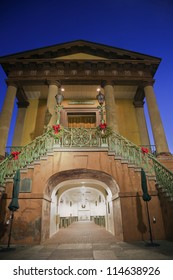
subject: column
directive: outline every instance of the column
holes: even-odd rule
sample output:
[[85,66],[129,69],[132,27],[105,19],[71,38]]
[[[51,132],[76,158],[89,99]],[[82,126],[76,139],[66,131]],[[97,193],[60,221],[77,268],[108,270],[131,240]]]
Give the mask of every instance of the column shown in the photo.
[[51,81],[50,83],[49,81],[49,86],[47,102],[47,109],[46,116],[45,125],[50,126],[51,126],[56,123],[56,101],[55,97],[58,92],[58,87],[60,87],[60,83],[55,81]]
[[16,95],[17,89],[16,85],[12,84],[9,84],[7,90],[5,99],[4,103],[0,117],[0,155],[3,156],[5,155],[5,150],[6,144],[8,137],[9,128],[10,128],[11,119],[13,111],[14,103]]
[[142,101],[134,101],[134,103],[136,114],[139,130],[140,137],[141,141],[141,145],[146,146],[150,146],[150,143],[148,131],[145,117],[143,105],[144,105],[144,102]]
[[23,102],[18,102],[18,112],[16,121],[15,132],[14,130],[13,144],[11,145],[15,146],[19,146],[21,145],[23,129],[24,125],[25,117],[27,108],[29,104],[29,102],[25,101]]
[[38,103],[38,107],[36,119],[35,130],[34,134],[34,138],[36,138],[38,136],[42,135],[44,131],[44,118],[46,111],[47,107],[46,109],[46,102],[47,101],[40,99]]
[[116,107],[114,95],[114,88],[112,84],[110,83],[105,83],[104,87],[105,99],[106,118],[106,122],[108,126],[109,126],[114,130],[112,131],[118,132],[117,116],[116,111]]
[[148,85],[144,86],[144,90],[147,103],[148,111],[150,119],[153,135],[156,147],[157,154],[170,154],[164,130],[161,119],[159,110],[157,105],[156,98],[154,93],[153,86],[150,84],[146,84]]

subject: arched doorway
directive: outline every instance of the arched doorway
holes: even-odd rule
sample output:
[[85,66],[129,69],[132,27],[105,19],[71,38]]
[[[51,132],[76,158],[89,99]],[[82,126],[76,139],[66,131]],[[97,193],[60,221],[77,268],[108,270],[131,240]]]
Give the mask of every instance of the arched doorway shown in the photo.
[[105,183],[99,181],[94,179],[76,179],[64,181],[57,185],[54,189],[51,196],[51,201],[50,224],[50,237],[59,230],[59,228],[68,226],[71,222],[76,221],[95,221],[95,218],[99,219],[99,223],[104,226],[111,232],[114,233],[112,203],[112,196],[111,192]]
[[[99,218],[99,222],[110,232],[116,236],[120,240],[122,240],[122,229],[121,210],[119,196],[119,187],[113,178],[108,174],[104,172],[94,170],[82,169],[76,169],[74,170],[70,170],[59,172],[50,177],[47,183],[46,190],[45,190],[51,199],[50,212],[49,218],[50,223],[49,230],[49,238],[53,235],[62,227],[66,227],[70,223],[74,221],[95,221],[96,218]],[[42,226],[43,231],[48,231],[44,229],[47,225],[43,225]]]

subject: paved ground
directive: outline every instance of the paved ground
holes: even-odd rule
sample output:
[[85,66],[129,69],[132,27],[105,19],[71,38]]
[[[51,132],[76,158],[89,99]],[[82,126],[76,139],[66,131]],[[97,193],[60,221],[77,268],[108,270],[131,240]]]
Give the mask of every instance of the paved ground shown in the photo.
[[6,247],[0,245],[0,260],[12,260],[16,259],[29,260],[98,260],[168,260],[173,260],[173,242],[163,241],[158,241],[152,245],[159,244],[159,246],[147,246],[152,244],[151,243],[139,242],[130,243],[122,242],[117,242],[114,236],[108,232],[102,227],[96,225],[92,222],[78,222],[71,224],[67,229],[62,229],[49,240],[43,244],[35,246],[17,246],[11,245],[11,250],[6,250]]

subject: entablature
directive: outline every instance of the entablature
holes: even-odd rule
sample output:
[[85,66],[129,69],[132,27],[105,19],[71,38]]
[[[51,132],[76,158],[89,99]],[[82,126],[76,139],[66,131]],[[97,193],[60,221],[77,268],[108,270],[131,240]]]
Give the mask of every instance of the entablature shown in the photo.
[[69,60],[64,61],[58,60],[60,61],[51,60],[39,62],[30,61],[26,61],[26,60],[22,63],[17,61],[13,63],[11,60],[10,64],[3,63],[3,67],[6,71],[8,77],[21,76],[47,76],[51,75],[66,76],[100,76],[129,76],[152,77],[156,70],[158,64],[152,64],[151,61],[145,60],[147,61],[119,60],[94,60],[90,61],[86,60],[75,60],[67,61]]

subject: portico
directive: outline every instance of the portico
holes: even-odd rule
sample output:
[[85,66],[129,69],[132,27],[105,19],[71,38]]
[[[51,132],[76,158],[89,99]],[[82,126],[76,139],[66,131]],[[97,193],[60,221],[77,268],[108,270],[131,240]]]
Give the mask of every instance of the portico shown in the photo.
[[[158,154],[164,153],[169,154],[169,151],[153,88],[153,78],[161,59],[158,58],[85,41],[75,41],[61,45],[57,45],[24,53],[2,57],[0,61],[5,72],[8,73],[8,84],[6,97],[0,119],[0,128],[2,136],[0,140],[0,154],[4,155],[15,98],[17,97],[19,106],[18,115],[13,143],[18,146],[25,145],[31,141],[37,136],[42,134],[47,124],[52,125],[55,121],[55,96],[58,92],[58,88],[64,87],[64,109],[61,113],[63,125],[68,125],[67,116],[67,111],[71,110],[72,112],[93,116],[95,125],[99,123],[96,96],[98,86],[105,95],[105,118],[108,125],[114,130],[138,145],[148,146],[150,143],[143,107],[145,100],[147,104],[156,148]],[[125,119],[128,114],[130,119]],[[31,125],[30,118],[33,120]]]

